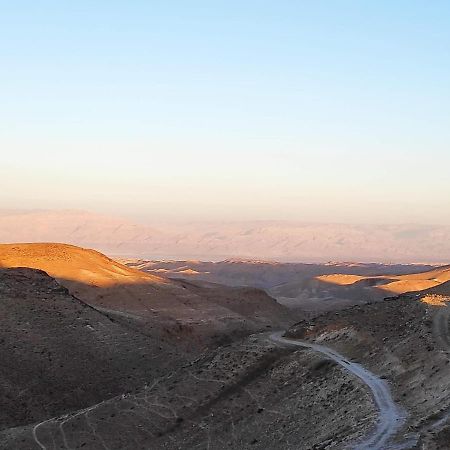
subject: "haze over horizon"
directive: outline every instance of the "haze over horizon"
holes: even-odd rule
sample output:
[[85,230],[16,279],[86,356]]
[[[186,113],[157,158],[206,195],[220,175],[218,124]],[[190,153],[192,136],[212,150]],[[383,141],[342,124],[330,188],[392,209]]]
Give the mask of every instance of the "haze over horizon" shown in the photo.
[[206,221],[162,222],[154,220],[146,224],[128,220],[124,218],[73,210],[22,211],[0,210],[0,242],[12,243],[47,242],[59,242],[97,249],[114,257],[130,257],[134,258],[219,261],[226,259],[236,259],[267,260],[285,262],[314,262],[343,261],[394,263],[419,263],[448,264],[450,260],[450,226],[440,225],[386,225],[324,224],[274,220],[270,221]]
[[287,220],[334,223],[417,223],[450,225],[448,168],[450,163],[448,120],[450,116],[449,59],[450,30],[448,24],[450,5],[444,2],[321,3],[201,2],[146,2],[140,0],[129,4],[81,1],[70,5],[52,1],[7,3],[3,6],[0,21],[0,54],[6,70],[1,71],[0,144],[2,150],[0,208],[79,209],[130,217],[141,220]]

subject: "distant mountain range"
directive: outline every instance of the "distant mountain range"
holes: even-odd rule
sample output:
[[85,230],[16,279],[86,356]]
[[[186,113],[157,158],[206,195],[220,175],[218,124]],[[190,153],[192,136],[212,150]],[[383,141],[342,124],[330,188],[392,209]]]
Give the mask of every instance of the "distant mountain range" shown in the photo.
[[123,218],[113,217],[81,211],[64,210],[34,211],[2,210],[0,214],[0,242],[64,242],[98,249],[110,255],[148,258],[153,259],[198,259],[215,261],[232,258],[260,259],[298,262],[355,261],[394,263],[399,262],[415,262],[448,263],[450,259],[450,226],[438,225],[416,225],[412,224],[394,225],[315,224],[286,221],[160,223],[138,224]]

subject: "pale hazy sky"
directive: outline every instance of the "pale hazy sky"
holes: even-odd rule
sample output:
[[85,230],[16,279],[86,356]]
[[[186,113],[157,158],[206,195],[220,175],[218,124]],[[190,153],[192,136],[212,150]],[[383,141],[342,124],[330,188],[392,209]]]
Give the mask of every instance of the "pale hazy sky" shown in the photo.
[[395,222],[450,223],[450,3],[446,1],[180,1],[0,1],[0,180],[0,208],[77,208],[151,219],[289,219],[334,222]]

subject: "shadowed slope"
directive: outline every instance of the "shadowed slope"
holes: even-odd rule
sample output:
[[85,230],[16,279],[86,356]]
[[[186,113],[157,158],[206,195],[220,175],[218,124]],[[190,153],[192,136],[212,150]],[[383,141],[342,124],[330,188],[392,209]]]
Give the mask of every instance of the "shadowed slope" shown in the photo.
[[349,444],[366,435],[376,418],[372,399],[366,388],[338,365],[308,350],[297,351],[293,348],[282,348],[270,341],[267,334],[258,334],[206,353],[185,367],[153,382],[136,394],[117,397],[69,415],[24,427],[0,431],[0,448],[5,450],[74,449],[96,449],[125,450],[152,449],[165,450],[224,449],[296,450],[328,447],[330,442],[336,443],[333,448],[348,449]]
[[[217,283],[230,286],[249,286],[263,289],[280,303],[296,311],[301,311],[306,314],[313,315],[326,311],[339,309],[348,305],[380,300],[389,295],[385,290],[373,288],[381,283],[386,283],[387,279],[375,278],[385,273],[400,275],[424,272],[434,267],[426,265],[410,265],[342,262],[325,264],[283,263],[266,261],[234,259],[218,262],[196,261],[156,261],[136,259],[124,259],[120,261],[128,266],[167,279],[187,280],[206,286],[210,283]],[[326,282],[329,275],[331,280],[338,277],[337,283]]]
[[232,339],[234,335],[242,335],[261,330],[270,325],[280,326],[287,324],[292,320],[287,310],[266,294],[257,290],[232,289],[218,285],[211,287],[201,287],[187,283],[172,281],[125,266],[95,251],[64,244],[42,243],[44,244],[0,244],[0,267],[29,267],[43,270],[53,276],[75,296],[127,326],[146,334],[156,337],[168,337],[189,346],[193,340],[199,345],[205,345],[212,339]]
[[[379,302],[348,308],[337,313],[328,313],[295,325],[285,334],[289,337],[301,339],[327,346],[343,354],[352,361],[356,361],[383,378],[390,384],[395,401],[401,404],[409,414],[405,428],[399,437],[401,442],[411,442],[410,446],[391,448],[417,448],[443,450],[449,448],[448,443],[444,446],[436,446],[430,442],[450,433],[450,378],[449,297],[428,294],[426,290],[419,293],[408,293]],[[440,271],[436,271],[434,275],[439,276]]]
[[70,295],[67,290],[44,272],[32,269],[0,269],[0,353],[2,361],[0,368],[0,428],[26,424],[40,420],[97,403],[107,398],[137,389],[165,371],[175,362],[179,363],[182,357],[173,347],[160,340],[152,339],[124,327]]
[[[292,315],[264,292],[256,289],[223,287],[219,285],[201,286],[181,281],[166,280],[125,267],[97,252],[62,244],[13,244],[0,246],[0,354],[5,355],[0,370],[0,427],[7,428],[45,420],[51,417],[99,403],[109,398],[135,390],[153,382],[156,376],[170,372],[196,357],[209,347],[276,326],[287,324],[292,320]],[[36,267],[47,270],[55,279]]]

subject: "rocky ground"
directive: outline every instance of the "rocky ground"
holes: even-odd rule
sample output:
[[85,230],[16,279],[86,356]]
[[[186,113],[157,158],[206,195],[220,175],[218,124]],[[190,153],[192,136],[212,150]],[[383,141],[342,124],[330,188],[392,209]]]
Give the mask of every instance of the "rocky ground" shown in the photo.
[[[378,419],[378,411],[368,387],[345,368],[312,349],[283,346],[272,341],[268,330],[283,326],[296,318],[260,290],[176,281],[139,283],[137,291],[124,283],[105,285],[83,283],[63,285],[65,278],[56,280],[39,269],[0,269],[0,353],[3,363],[0,369],[0,448],[5,450],[54,449],[242,449],[341,449],[358,448],[358,444],[372,434]],[[427,291],[327,313],[311,319],[304,319],[289,328],[287,336],[324,345],[359,363],[388,382],[396,402],[407,414],[406,423],[395,438],[398,448],[447,449],[450,432],[450,299],[439,292]],[[123,266],[104,266],[96,273],[92,264],[89,268],[90,280],[123,276],[139,278],[139,273],[128,273]],[[80,262],[72,276],[86,275],[85,264]],[[73,295],[67,288],[78,289],[83,299]],[[145,301],[145,308],[136,308]]]
[[53,277],[73,295],[110,318],[135,332],[157,340],[170,341],[172,345],[187,353],[195,353],[252,333],[264,331],[273,327],[286,327],[300,317],[278,303],[263,291],[255,288],[245,288],[216,285],[200,286],[194,283],[163,278],[127,267],[93,250],[62,244],[0,244],[0,268],[28,267],[43,270]]
[[[361,304],[382,299],[394,294],[376,287],[380,280],[371,278],[375,276],[382,276],[387,279],[404,274],[415,274],[430,270],[433,266],[423,265],[414,265],[363,263],[330,263],[322,264],[284,263],[254,260],[232,259],[218,262],[196,261],[154,261],[139,259],[123,259],[122,262],[130,268],[136,268],[150,274],[168,279],[183,279],[199,284],[218,283],[222,285],[256,287],[264,290],[281,304],[308,316],[314,316],[330,310],[342,309],[355,304]],[[327,276],[340,277],[354,276],[357,281],[353,283],[331,282]],[[401,292],[415,290],[411,288]],[[434,273],[429,276],[434,279]]]
[[117,449],[242,449],[307,449],[311,448],[344,449],[367,433],[373,426],[376,415],[371,397],[365,388],[344,370],[332,362],[311,351],[280,348],[269,341],[267,335],[257,335],[218,349],[166,376],[155,379],[137,394],[120,396],[71,414],[30,426],[4,430],[0,435],[0,442],[4,449],[60,448]]
[[450,431],[450,370],[448,326],[448,297],[439,297],[441,301],[419,294],[410,294],[363,306],[356,306],[339,312],[326,314],[297,324],[288,331],[288,336],[322,343],[363,364],[375,373],[384,377],[390,384],[396,401],[404,407],[408,414],[407,426],[397,438],[401,441],[414,439],[418,448],[431,449],[450,449],[450,441],[445,442]]
[[[202,353],[185,354],[183,346],[175,346],[172,339],[156,340],[77,299],[46,273],[32,269],[0,269],[0,350],[4,363],[0,368],[0,449],[121,449],[268,448],[344,448],[366,435],[373,427],[376,414],[372,399],[365,386],[334,363],[311,351],[280,347],[269,340],[269,332],[234,339],[215,348],[205,347]],[[230,301],[226,295],[220,302]]]
[[43,272],[25,268],[0,270],[0,353],[2,361],[0,368],[0,423],[3,428],[23,425],[36,422],[70,411],[89,406],[105,399],[141,388],[147,381],[164,373],[185,357],[166,340],[156,340],[143,335],[121,325],[70,295],[67,290]]

